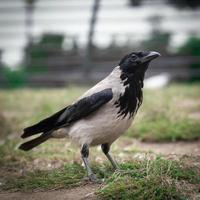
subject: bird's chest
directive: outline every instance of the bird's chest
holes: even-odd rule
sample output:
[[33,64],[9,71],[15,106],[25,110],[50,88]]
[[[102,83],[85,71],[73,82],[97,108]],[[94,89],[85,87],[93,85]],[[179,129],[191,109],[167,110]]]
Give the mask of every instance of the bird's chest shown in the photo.
[[[138,87],[133,83],[127,85],[126,79],[121,79],[120,75],[115,76],[115,74],[111,74],[111,76],[100,83],[89,91],[86,95],[88,95],[95,92],[100,91],[105,88],[112,88],[113,95],[113,99],[92,114],[87,117],[76,122],[70,127],[69,134],[72,138],[74,140],[81,144],[87,143],[91,145],[96,145],[106,143],[111,143],[114,141],[123,133],[129,128],[136,113],[142,101],[142,94]],[[117,73],[118,71],[114,72]]]
[[80,144],[88,143],[93,146],[105,143],[111,143],[114,141],[129,128],[132,122],[133,118],[134,117],[128,114],[125,116],[119,115],[119,113],[120,109],[115,105],[116,99],[118,99],[117,94],[114,99],[105,105],[97,111],[91,115],[77,122],[70,128],[70,132],[69,135],[76,141]]
[[[72,137],[79,140],[79,143],[90,143],[92,146],[95,145],[106,143],[111,143],[117,139],[131,124],[133,118],[127,117],[118,116],[118,108],[116,108],[112,102],[108,104],[100,109],[93,115],[81,120],[75,124],[76,125],[72,127],[71,132]],[[86,141],[82,142],[84,141],[82,140],[88,140]]]
[[119,108],[115,106],[115,104],[112,105],[114,106],[110,109],[109,114],[109,119],[106,120],[105,116],[104,118],[104,122],[102,124],[103,130],[107,130],[102,134],[104,134],[108,136],[106,137],[110,139],[110,141],[114,141],[116,139],[127,130],[130,126],[132,122],[134,117],[129,115],[124,116],[120,115],[119,114]]

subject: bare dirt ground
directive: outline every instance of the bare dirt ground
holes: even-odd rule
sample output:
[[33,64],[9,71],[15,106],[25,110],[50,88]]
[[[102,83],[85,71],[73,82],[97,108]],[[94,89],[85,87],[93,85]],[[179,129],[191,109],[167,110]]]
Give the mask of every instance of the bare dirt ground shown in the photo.
[[[62,200],[82,200],[86,199],[91,200],[96,200],[97,198],[94,193],[95,191],[100,185],[96,184],[92,184],[88,183],[83,186],[70,189],[51,190],[45,191],[37,191],[25,193],[19,192],[1,192],[0,195],[0,199],[3,200],[53,200],[57,199]],[[119,140],[116,144],[124,150],[122,151],[129,151],[134,148],[140,150],[140,151],[149,152],[149,151],[153,152],[157,154],[170,155],[175,155],[178,157],[184,155],[192,156],[196,156],[200,155],[200,141],[186,142],[163,143],[146,143],[140,142],[136,140],[131,140],[131,141],[128,139],[124,141],[123,142]],[[134,152],[133,155],[134,157]]]
[[26,192],[26,193],[19,192],[5,193],[0,193],[0,199],[3,200],[86,200],[84,199],[91,200],[96,200],[97,198],[94,194],[95,190],[100,186],[98,185],[87,184],[87,185],[70,189],[53,190],[45,191]]
[[145,142],[141,142],[137,140],[132,139],[134,140],[126,139],[128,140],[119,140],[118,142],[118,146],[120,146],[124,149],[122,150],[128,151],[132,149],[136,149],[142,151],[147,151],[147,152],[151,151],[154,153],[159,154],[170,155],[168,154],[183,155],[191,155],[193,156],[200,155],[200,142],[199,140],[195,141],[189,141],[191,142],[186,141],[174,142],[158,143],[150,142],[149,143]]

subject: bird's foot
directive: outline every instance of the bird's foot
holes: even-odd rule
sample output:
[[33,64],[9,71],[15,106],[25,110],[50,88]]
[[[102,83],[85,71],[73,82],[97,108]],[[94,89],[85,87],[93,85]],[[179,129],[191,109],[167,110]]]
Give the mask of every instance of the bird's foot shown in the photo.
[[84,178],[85,181],[89,181],[96,184],[101,184],[102,182],[102,180],[97,178],[94,174],[91,174]]

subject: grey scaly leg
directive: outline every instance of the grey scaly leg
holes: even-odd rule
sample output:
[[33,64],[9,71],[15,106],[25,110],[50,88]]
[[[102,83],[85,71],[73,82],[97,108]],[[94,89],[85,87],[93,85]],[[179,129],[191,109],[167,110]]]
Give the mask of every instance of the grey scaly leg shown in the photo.
[[85,167],[87,171],[87,173],[89,180],[95,183],[101,183],[101,181],[97,179],[93,172],[92,171],[89,165],[88,159],[89,155],[89,146],[86,144],[85,143],[82,147],[81,152],[82,159],[84,163]]
[[113,159],[109,153],[110,147],[110,145],[106,143],[104,144],[102,144],[101,147],[103,152],[111,163],[115,170],[118,169],[119,169],[119,167],[115,160]]

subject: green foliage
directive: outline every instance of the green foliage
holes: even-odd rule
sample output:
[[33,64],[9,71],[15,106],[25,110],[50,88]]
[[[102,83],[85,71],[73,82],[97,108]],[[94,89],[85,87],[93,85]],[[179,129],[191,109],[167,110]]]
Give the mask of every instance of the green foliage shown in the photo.
[[29,47],[28,52],[30,55],[31,61],[36,62],[38,58],[39,59],[46,59],[55,54],[57,50],[58,51],[62,49],[63,38],[64,39],[62,35],[50,34],[44,34],[39,42]]
[[178,52],[181,54],[190,55],[196,56],[200,56],[200,38],[195,37],[191,37],[180,47]]
[[40,42],[38,43],[41,45],[46,45],[44,46],[60,49],[62,49],[62,44],[64,40],[64,36],[60,34],[54,34],[46,33],[48,34],[44,34],[42,37]]
[[45,72],[52,62],[52,57],[55,57],[55,59],[58,59],[57,56],[60,55],[58,56],[62,55],[62,45],[64,40],[64,36],[60,34],[52,34],[48,33],[43,35],[42,36],[39,42],[32,44],[26,48],[26,57],[29,58],[28,61],[30,63],[27,63],[27,71],[33,72]]
[[[179,48],[178,53],[181,54],[195,56],[200,56],[200,38],[196,37],[191,37]],[[200,68],[200,62],[198,61],[196,61],[191,64],[190,65],[191,68]],[[191,81],[200,81],[200,77],[198,73],[192,75],[194,76],[191,78]]]
[[25,82],[25,74],[24,70],[21,69],[17,70],[11,70],[10,68],[6,67],[3,70],[3,76],[5,77],[6,81],[6,86],[10,88],[16,88],[24,86]]

